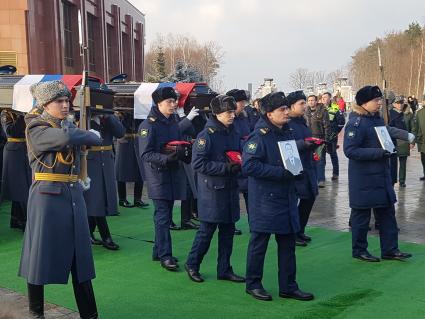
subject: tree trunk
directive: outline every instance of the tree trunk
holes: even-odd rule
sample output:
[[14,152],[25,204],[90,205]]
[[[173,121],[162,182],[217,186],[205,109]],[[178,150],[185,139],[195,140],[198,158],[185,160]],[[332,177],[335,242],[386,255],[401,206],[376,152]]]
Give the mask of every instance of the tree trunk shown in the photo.
[[419,61],[418,65],[419,63],[418,73],[417,84],[416,97],[419,98],[420,82],[421,75],[422,71],[423,58],[424,48],[424,38],[422,35],[421,44],[421,52]]
[[408,88],[409,96],[411,95],[411,88],[413,73],[413,47],[411,47],[411,54],[410,69],[409,84]]

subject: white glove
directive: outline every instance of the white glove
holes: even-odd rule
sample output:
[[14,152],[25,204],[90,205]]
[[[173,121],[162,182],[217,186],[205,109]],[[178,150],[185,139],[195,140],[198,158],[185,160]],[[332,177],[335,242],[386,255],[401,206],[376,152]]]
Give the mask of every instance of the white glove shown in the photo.
[[83,191],[86,191],[90,189],[90,184],[91,180],[88,176],[84,181],[80,179],[78,180],[81,185],[83,189]]
[[408,139],[409,143],[411,143],[412,144],[415,140],[415,135],[411,133],[408,133]]
[[179,116],[181,118],[185,116],[184,109],[183,107],[178,107],[176,112]]
[[199,115],[199,109],[197,109],[194,107],[193,107],[187,116],[187,120],[188,119],[191,121],[197,116]]
[[100,125],[100,117],[101,116],[97,115],[93,117],[92,116],[92,120],[99,125]]
[[100,140],[101,138],[100,132],[93,129],[90,129],[89,132],[91,132],[95,134]]

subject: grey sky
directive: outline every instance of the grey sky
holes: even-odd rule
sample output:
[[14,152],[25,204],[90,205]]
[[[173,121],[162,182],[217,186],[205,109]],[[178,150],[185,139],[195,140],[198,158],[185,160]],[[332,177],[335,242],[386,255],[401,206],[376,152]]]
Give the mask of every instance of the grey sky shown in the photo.
[[248,82],[252,82],[255,88],[266,77],[273,77],[280,88],[286,91],[290,90],[288,83],[288,75],[299,67],[320,71],[331,71],[347,64],[356,49],[365,46],[379,36],[383,36],[389,31],[406,29],[412,20],[425,24],[425,0],[298,0],[292,1],[266,0],[177,0],[129,0],[146,15],[146,40],[148,46],[158,33],[166,34],[170,32],[191,35],[201,42],[212,40],[220,44],[225,52],[224,63],[221,70],[221,76],[226,88],[246,88]]

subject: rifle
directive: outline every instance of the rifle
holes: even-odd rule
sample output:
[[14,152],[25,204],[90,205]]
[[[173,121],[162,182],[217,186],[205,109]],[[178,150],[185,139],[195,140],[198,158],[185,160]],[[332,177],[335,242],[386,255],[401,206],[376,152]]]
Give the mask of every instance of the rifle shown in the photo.
[[[82,29],[81,13],[79,9],[78,14],[79,37],[80,51],[80,55],[82,59],[83,68],[82,77],[82,82],[80,87],[77,93],[79,102],[80,119],[79,120],[79,128],[83,130],[89,130],[90,108],[90,89],[88,85],[88,71],[86,68],[86,52],[88,48],[84,43]],[[81,146],[80,168],[79,179],[84,189],[88,189],[89,185],[88,173],[87,168],[87,155],[88,151],[86,146]]]
[[382,64],[380,47],[378,45],[378,60],[381,77],[382,83],[382,88],[384,97],[383,102],[382,108],[381,110],[383,119],[385,124],[388,125],[389,119],[389,112],[387,104],[387,92],[385,76],[384,72],[384,68]]

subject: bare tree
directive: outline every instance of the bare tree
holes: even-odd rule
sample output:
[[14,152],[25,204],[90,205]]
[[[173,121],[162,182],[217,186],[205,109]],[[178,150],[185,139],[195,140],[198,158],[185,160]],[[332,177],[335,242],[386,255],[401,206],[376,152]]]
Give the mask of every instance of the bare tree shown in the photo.
[[308,70],[308,69],[303,68],[299,68],[289,75],[289,85],[295,90],[299,90],[304,89],[309,83],[310,78],[311,80],[311,74]]

